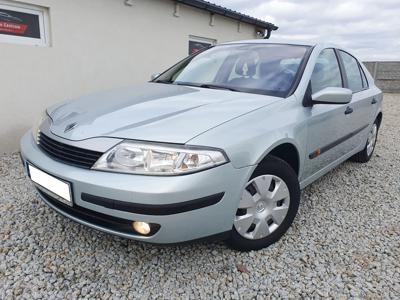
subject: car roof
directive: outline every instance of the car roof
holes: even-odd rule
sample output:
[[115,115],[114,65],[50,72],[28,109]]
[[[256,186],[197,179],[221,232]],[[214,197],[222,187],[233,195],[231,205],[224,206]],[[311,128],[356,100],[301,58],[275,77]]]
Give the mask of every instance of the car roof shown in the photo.
[[250,44],[276,44],[289,45],[310,46],[319,46],[322,48],[330,47],[337,48],[343,48],[336,45],[335,45],[331,43],[323,42],[301,41],[295,40],[269,39],[252,39],[250,40],[241,40],[222,43],[219,45],[232,44],[239,44],[243,43]]
[[217,45],[221,45],[244,44],[266,44],[289,45],[294,45],[301,46],[314,47],[317,49],[321,50],[327,48],[335,48],[349,53],[353,56],[357,57],[351,50],[333,43],[321,41],[320,42],[304,41],[292,40],[272,39],[253,39],[249,40],[239,40],[237,41],[225,42]]

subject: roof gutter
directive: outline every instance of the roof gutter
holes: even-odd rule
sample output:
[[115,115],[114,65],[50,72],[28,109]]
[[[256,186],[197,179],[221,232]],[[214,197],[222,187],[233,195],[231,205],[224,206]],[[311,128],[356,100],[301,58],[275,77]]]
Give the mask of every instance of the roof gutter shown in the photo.
[[265,29],[267,33],[264,38],[270,38],[271,32],[277,30],[278,28],[277,26],[271,23],[263,21],[235,11],[203,0],[175,0],[176,3],[180,3],[207,11],[211,13],[221,15],[248,24],[255,25],[261,29]]

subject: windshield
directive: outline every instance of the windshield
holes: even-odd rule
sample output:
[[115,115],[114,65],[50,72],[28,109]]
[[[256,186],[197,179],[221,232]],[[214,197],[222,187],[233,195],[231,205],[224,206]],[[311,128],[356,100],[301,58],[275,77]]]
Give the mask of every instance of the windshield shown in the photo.
[[156,78],[153,82],[196,86],[200,87],[211,88],[271,95],[281,97],[286,97],[294,83],[295,79],[309,47],[302,46],[275,44],[230,44],[224,45],[216,46],[189,57],[180,62]]

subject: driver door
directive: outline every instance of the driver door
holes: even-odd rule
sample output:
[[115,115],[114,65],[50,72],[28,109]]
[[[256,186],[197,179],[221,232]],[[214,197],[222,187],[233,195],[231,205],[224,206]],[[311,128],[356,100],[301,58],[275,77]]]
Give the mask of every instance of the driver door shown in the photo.
[[[308,132],[307,141],[307,151],[305,167],[302,179],[306,179],[329,165],[347,153],[351,147],[351,143],[343,139],[350,131],[347,125],[347,116],[346,111],[348,104],[315,104],[311,107],[307,107],[309,116],[307,123]],[[331,48],[322,50],[318,58],[311,77],[311,84],[312,94],[328,87],[343,87],[343,82],[338,60],[335,51]]]

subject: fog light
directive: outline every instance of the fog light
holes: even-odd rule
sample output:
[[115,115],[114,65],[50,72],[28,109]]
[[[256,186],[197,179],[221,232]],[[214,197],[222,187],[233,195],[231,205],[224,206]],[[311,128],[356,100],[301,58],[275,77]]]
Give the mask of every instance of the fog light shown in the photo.
[[148,235],[150,232],[151,231],[150,224],[145,222],[138,221],[134,221],[132,224],[133,225],[133,229],[137,232],[143,235]]

